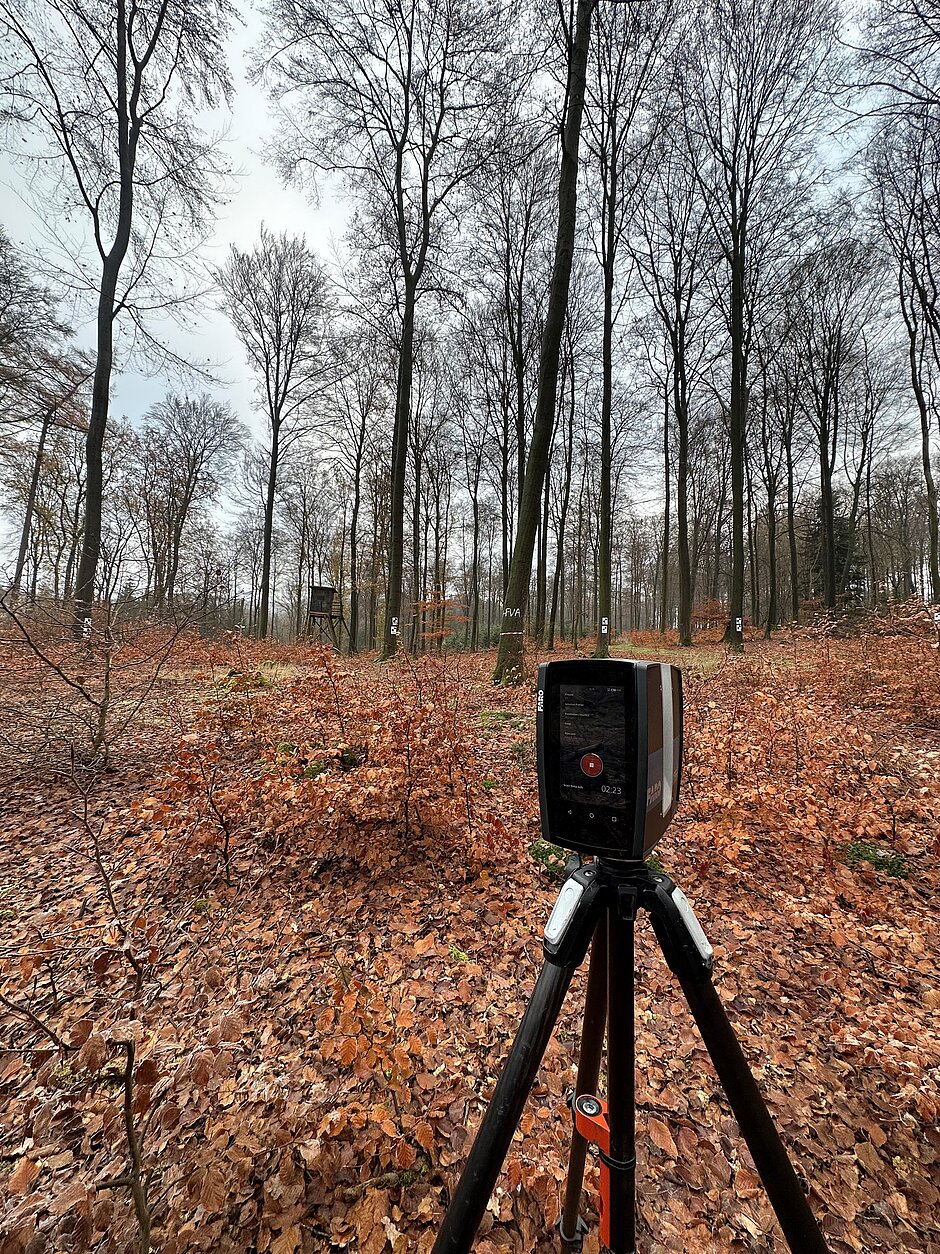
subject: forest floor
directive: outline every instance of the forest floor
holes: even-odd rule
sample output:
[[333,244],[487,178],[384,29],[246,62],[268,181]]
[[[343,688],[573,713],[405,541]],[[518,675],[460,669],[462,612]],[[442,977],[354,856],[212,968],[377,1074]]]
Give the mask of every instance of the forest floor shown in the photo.
[[[389,1254],[427,1251],[541,964],[541,932],[557,890],[557,862],[538,840],[532,689],[493,688],[491,654],[395,661],[333,658],[325,650],[180,641],[157,675],[154,647],[127,639],[104,700],[98,657],[19,653],[0,692],[5,779],[0,835],[0,1254],[145,1248],[162,1251]],[[940,1254],[940,657],[926,630],[901,623],[855,639],[800,632],[730,657],[715,643],[686,656],[686,766],[679,817],[656,852],[691,900],[716,950],[715,982],[834,1252]],[[638,1173],[642,1252],[784,1251],[785,1244],[679,991],[644,923],[638,937]],[[563,1096],[573,1082],[584,988],[578,973],[475,1247],[478,1253],[552,1251],[571,1122]],[[80,771],[74,743],[86,726],[105,727],[109,770]],[[588,1166],[586,1252],[597,1253],[596,1166]],[[649,636],[617,650],[684,660]]]

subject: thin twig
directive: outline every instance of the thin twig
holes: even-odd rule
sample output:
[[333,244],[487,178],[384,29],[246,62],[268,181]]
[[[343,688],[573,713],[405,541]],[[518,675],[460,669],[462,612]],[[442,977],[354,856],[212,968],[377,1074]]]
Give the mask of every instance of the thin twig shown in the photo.
[[141,1140],[136,1131],[134,1120],[134,1067],[136,1048],[133,1040],[122,1040],[117,1042],[125,1051],[126,1065],[123,1077],[123,1119],[130,1161],[127,1171],[121,1175],[96,1186],[98,1190],[126,1187],[130,1190],[133,1199],[140,1237],[140,1254],[150,1254],[151,1218],[145,1182],[143,1177]]
[[103,823],[95,831],[88,818],[88,791],[82,791],[83,806],[82,821],[92,845],[92,858],[99,873],[115,924],[123,940],[121,951],[135,973],[135,995],[140,993],[145,973],[144,966],[133,952],[130,935],[119,910],[113,891],[110,874],[105,866],[100,841]]
[[64,1052],[70,1051],[73,1047],[63,1041],[59,1035],[42,1020],[26,1007],[18,1005],[0,993],[0,1002],[12,1013],[26,1019],[45,1034],[54,1043],[56,1047]]

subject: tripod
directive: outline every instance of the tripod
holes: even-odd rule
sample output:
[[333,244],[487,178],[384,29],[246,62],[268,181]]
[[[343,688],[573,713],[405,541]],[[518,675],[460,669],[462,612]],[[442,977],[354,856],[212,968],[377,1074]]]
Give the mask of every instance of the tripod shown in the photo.
[[[545,963],[438,1235],[432,1254],[468,1254],[574,973],[591,950],[576,1091],[572,1101],[573,1129],[563,1210],[557,1226],[563,1247],[579,1252],[586,1226],[579,1212],[588,1144],[597,1146],[600,1161],[601,1241],[608,1254],[634,1254],[636,1246],[635,1173],[634,925],[640,908],[647,911],[665,959],[679,982],[793,1254],[828,1254],[827,1247],[711,980],[712,950],[685,898],[673,881],[642,864],[598,860],[580,867],[565,881],[545,930]],[[595,1097],[606,1025],[608,1058],[607,1103]]]

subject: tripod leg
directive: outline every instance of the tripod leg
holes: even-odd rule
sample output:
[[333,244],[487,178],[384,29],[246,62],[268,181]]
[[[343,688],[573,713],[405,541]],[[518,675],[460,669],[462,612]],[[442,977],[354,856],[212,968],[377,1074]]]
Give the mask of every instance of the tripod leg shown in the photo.
[[562,966],[546,963],[542,971],[451,1201],[431,1254],[468,1254],[481,1221],[574,972],[583,957],[583,949],[577,959]]
[[689,979],[677,973],[680,983],[789,1246],[793,1254],[828,1254],[828,1248],[818,1226],[716,991],[710,979]]
[[634,935],[636,894],[611,903],[609,945],[608,1068],[609,1178],[608,1247],[615,1254],[634,1254],[636,1242],[635,1197],[636,1166],[635,1147],[635,955]]
[[[583,1026],[576,1084],[576,1095],[596,1093],[605,1028],[607,1008],[608,950],[607,939],[607,914],[605,910],[599,918],[591,947]],[[562,1243],[580,1249],[583,1223],[579,1214],[587,1149],[587,1142],[573,1124],[564,1203],[558,1227]]]

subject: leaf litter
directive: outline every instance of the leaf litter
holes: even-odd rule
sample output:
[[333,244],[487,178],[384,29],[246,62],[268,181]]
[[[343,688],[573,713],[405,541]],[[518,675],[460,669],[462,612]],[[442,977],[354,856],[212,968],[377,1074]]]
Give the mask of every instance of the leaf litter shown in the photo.
[[[72,784],[21,776],[7,788],[2,847],[0,1254],[134,1249],[138,1230],[129,1189],[106,1186],[127,1171],[122,1042],[135,1042],[132,1100],[156,1251],[426,1253],[541,964],[541,932],[557,888],[525,852],[538,834],[530,692],[491,688],[488,657],[403,660],[387,668],[314,650],[285,652],[283,672],[254,684],[270,648],[240,643],[238,658],[212,656],[192,680],[184,717],[144,736],[151,760],[99,777],[87,798],[105,850],[108,891],[89,851]],[[682,814],[657,852],[692,900],[716,949],[716,985],[835,1253],[940,1249],[940,943],[936,926],[940,681],[936,656],[918,636],[844,639],[804,632],[688,677]],[[638,943],[638,1167],[641,1246],[646,1252],[783,1251],[786,1246],[684,1003],[644,923]],[[571,1123],[563,1096],[574,1082],[585,972],[576,977],[475,1244],[478,1252],[553,1250]],[[845,857],[851,841],[870,841],[905,860],[906,879]],[[595,1219],[597,1167],[588,1162],[586,1210]],[[139,989],[130,955],[145,971]]]

